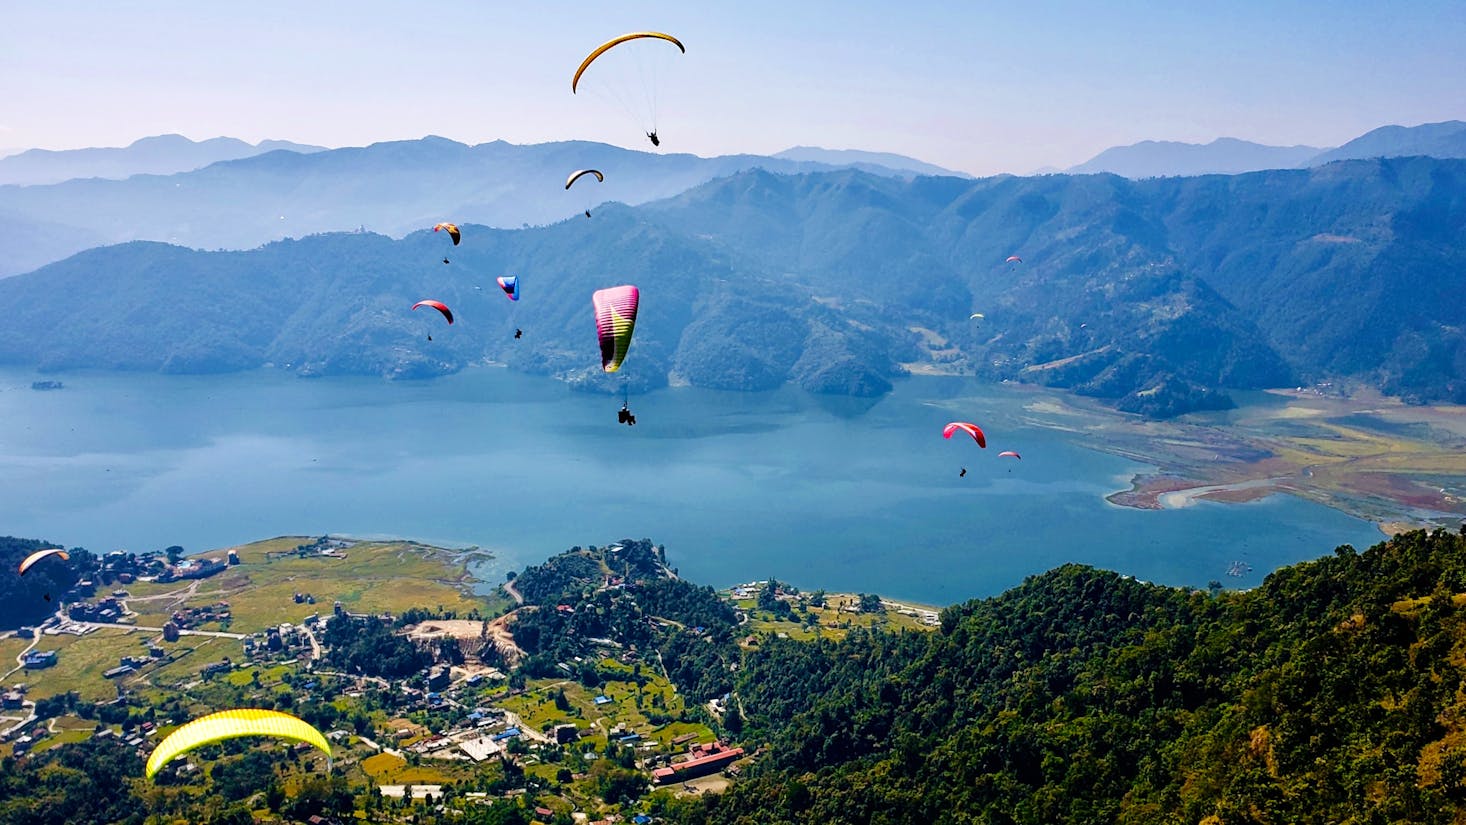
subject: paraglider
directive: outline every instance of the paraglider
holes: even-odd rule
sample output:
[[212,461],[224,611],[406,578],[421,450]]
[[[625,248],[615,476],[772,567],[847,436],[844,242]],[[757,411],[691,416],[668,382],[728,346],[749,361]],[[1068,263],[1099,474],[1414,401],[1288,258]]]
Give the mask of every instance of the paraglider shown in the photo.
[[1010,457],[1016,459],[1021,460],[1021,457],[1019,453],[1015,451],[1004,451],[999,453],[999,457]]
[[502,276],[495,279],[497,283],[509,299],[517,302],[519,299],[519,287],[518,276]]
[[595,291],[593,300],[603,371],[610,373],[618,371],[626,355],[635,325],[639,302],[639,289],[632,285],[623,285]]
[[582,177],[588,174],[593,175],[600,182],[604,182],[604,176],[600,171],[593,169],[584,169],[572,173],[567,180],[564,189],[569,190],[574,183]]
[[[565,189],[569,191],[572,185],[586,175],[593,175],[598,182],[604,182],[604,176],[600,171],[593,169],[583,169],[573,172],[568,178],[565,185]],[[587,218],[591,217],[590,204],[593,195],[588,194],[590,190],[586,190],[584,213]]]
[[953,434],[960,431],[967,434],[973,438],[980,448],[986,448],[986,443],[985,436],[982,430],[975,425],[967,422],[951,422],[946,425],[943,430],[943,437],[946,439],[951,439]]
[[69,561],[70,555],[62,548],[47,548],[36,551],[28,555],[19,565],[18,570],[18,574],[24,574],[29,568],[42,559],[54,555],[59,555],[62,560]]
[[1010,264],[1015,263],[1022,263],[1022,258],[1016,255],[1010,255],[1004,262]]
[[459,229],[456,224],[450,223],[438,223],[432,228],[435,233],[441,230],[446,231],[449,235],[454,246],[459,245],[461,238],[461,234]]
[[449,325],[454,324],[454,317],[452,311],[443,303],[438,300],[421,300],[412,306],[413,311],[419,308],[426,306],[437,310],[443,315]]
[[304,742],[317,748],[326,754],[329,768],[331,761],[330,746],[320,731],[297,717],[273,710],[257,709],[236,709],[222,711],[196,719],[180,727],[158,744],[147,761],[145,776],[150,780],[170,761],[199,747],[228,739],[249,736],[265,736]]
[[684,45],[672,35],[659,32],[644,31],[628,33],[612,39],[595,48],[579,65],[572,78],[572,94],[578,93],[579,84],[589,68],[595,63],[593,87],[638,122],[642,131],[655,148],[661,146],[657,125],[657,91],[659,76],[663,68],[651,64],[661,60],[663,55],[671,53],[664,47],[647,45],[660,40],[675,45],[682,55],[686,52]]

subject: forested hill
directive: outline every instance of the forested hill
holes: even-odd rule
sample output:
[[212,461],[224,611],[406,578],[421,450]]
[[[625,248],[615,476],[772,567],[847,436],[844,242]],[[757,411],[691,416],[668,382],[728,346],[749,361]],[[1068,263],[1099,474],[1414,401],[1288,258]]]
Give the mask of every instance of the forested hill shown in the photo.
[[[508,231],[467,225],[461,248],[423,230],[398,241],[368,233],[313,236],[244,252],[205,253],[143,242],[99,249],[0,283],[8,323],[0,331],[0,362],[55,369],[95,367],[194,372],[230,371],[272,364],[308,374],[436,375],[488,358],[578,383],[599,383],[588,300],[594,288],[629,282],[642,287],[642,312],[626,371],[642,388],[676,382],[725,389],[767,389],[789,381],[820,392],[878,395],[909,365],[1068,388],[1150,416],[1230,405],[1225,391],[1341,379],[1368,383],[1411,400],[1466,400],[1466,296],[1458,282],[1466,267],[1466,161],[1407,157],[1238,175],[1132,181],[1110,175],[894,179],[850,171],[789,175],[752,171],[711,182],[670,200],[635,208],[613,205],[549,227]],[[406,309],[423,297],[452,305],[460,323],[426,342],[431,320]],[[525,299],[511,306],[493,285],[495,275],[520,275]]]
[[1460,822],[1466,811],[1466,593],[1466,537],[1441,532],[1404,534],[1359,554],[1346,545],[1324,559],[1279,570],[1253,591],[1204,593],[1143,584],[1114,574],[1072,564],[1034,578],[1002,596],[947,609],[938,634],[853,633],[841,642],[768,641],[747,655],[735,678],[748,741],[769,742],[767,755],[725,795],[681,811],[687,823],[1048,823],[1209,823]]

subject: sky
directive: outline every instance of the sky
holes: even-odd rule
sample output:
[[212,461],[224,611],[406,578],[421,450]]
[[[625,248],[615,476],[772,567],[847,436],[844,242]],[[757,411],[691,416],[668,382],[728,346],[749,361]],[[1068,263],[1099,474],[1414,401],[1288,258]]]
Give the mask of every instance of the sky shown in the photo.
[[651,29],[677,34],[688,53],[657,56],[657,125],[665,151],[768,154],[799,144],[896,152],[976,175],[1071,167],[1110,147],[1149,139],[1206,142],[1225,135],[1276,145],[1334,146],[1379,126],[1466,118],[1466,0],[1230,2],[863,2],[741,0],[716,9],[689,2],[566,3],[547,0],[412,3],[401,0],[224,3],[60,0],[0,3],[0,151],[116,146],[147,136],[175,132],[193,138],[283,139],[335,147],[437,135],[472,144],[499,139],[521,144],[578,138],[649,149],[638,122],[601,97],[570,93],[570,76],[596,44],[622,32]]

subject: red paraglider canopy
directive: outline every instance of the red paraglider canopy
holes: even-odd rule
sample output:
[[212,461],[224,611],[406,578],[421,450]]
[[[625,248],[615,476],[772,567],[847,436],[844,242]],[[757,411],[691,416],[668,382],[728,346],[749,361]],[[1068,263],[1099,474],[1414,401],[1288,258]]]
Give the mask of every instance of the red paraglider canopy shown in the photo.
[[414,311],[420,307],[426,306],[438,310],[445,318],[448,324],[452,325],[454,321],[453,312],[443,303],[436,300],[421,300],[412,307]]
[[966,433],[972,437],[981,448],[986,448],[986,443],[985,436],[982,430],[975,425],[967,422],[953,422],[947,424],[943,430],[943,438],[950,439],[955,432],[960,431]]

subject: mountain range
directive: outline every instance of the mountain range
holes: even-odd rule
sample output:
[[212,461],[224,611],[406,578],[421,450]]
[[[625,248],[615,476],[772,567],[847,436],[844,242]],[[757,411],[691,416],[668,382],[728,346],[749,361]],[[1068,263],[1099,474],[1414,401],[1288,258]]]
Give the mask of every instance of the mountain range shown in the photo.
[[[132,243],[89,251],[0,284],[0,302],[11,309],[0,333],[0,361],[52,370],[89,367],[190,372],[240,370],[271,364],[303,373],[429,377],[489,359],[600,390],[618,386],[600,372],[589,328],[589,293],[623,281],[642,287],[642,313],[624,376],[637,389],[676,383],[731,389],[766,389],[790,381],[817,392],[878,395],[908,369],[937,369],[1068,388],[1155,417],[1230,404],[1224,391],[1329,379],[1362,381],[1413,400],[1466,400],[1466,298],[1458,286],[1466,255],[1466,161],[1417,158],[1338,162],[1312,169],[1135,181],[1108,175],[1019,178],[882,177],[853,170],[780,174],[757,168],[710,181],[674,197],[638,207],[607,205],[584,217],[517,231],[466,224],[461,248],[424,229],[397,240],[374,233],[332,233],[279,242],[248,252],[204,252],[156,243]],[[445,300],[461,319],[452,329],[408,306],[426,296]],[[507,303],[492,279],[509,273],[523,278],[524,300]],[[222,166],[304,156],[278,153]]]
[[126,147],[89,148],[70,150],[31,149],[0,158],[0,185],[40,185],[81,178],[123,179],[138,174],[170,174],[198,169],[216,162],[243,158],[278,150],[306,153],[324,151],[323,147],[278,140],[265,140],[252,145],[236,138],[220,137],[195,142],[176,133],[139,139]]
[[1342,160],[1423,155],[1444,158],[1466,158],[1466,121],[1449,121],[1412,127],[1387,126],[1376,129],[1335,148],[1324,149],[1308,146],[1272,146],[1224,137],[1205,145],[1168,141],[1148,141],[1107,149],[1084,163],[1071,167],[1067,171],[1073,174],[1112,173],[1135,179],[1152,177],[1232,174],[1269,169],[1306,168]]
[[[200,248],[250,248],[285,237],[362,228],[398,237],[444,220],[500,227],[517,227],[560,220],[610,200],[634,204],[671,196],[710,179],[757,167],[780,172],[806,172],[853,166],[885,175],[912,177],[914,167],[937,169],[899,156],[803,149],[797,155],[829,158],[828,162],[752,155],[705,158],[687,154],[652,154],[597,143],[574,141],[520,146],[498,141],[472,146],[432,136],[423,139],[313,152],[274,151],[172,175],[136,175],[124,180],[80,179],[47,185],[0,187],[0,276],[23,272],[99,244],[151,239]],[[605,183],[583,177],[568,193],[563,185],[571,171],[591,167],[604,172]]]

